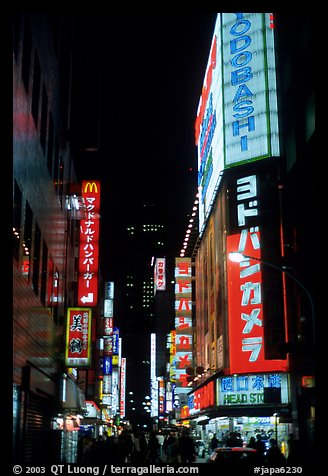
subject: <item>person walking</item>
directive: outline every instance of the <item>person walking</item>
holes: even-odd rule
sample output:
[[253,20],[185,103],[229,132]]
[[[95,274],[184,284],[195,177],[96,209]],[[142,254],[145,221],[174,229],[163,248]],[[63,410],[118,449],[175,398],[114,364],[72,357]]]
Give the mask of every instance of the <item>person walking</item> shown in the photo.
[[214,434],[211,440],[210,441],[210,447],[211,451],[214,451],[217,447],[218,449],[219,443],[219,441],[216,435]]
[[181,463],[185,464],[189,464],[193,463],[196,459],[196,449],[195,444],[193,439],[189,434],[188,430],[184,430],[178,441],[178,449],[180,457]]
[[160,447],[160,445],[156,435],[154,432],[151,432],[149,438],[148,442],[147,463],[151,464],[154,463],[158,463],[162,464],[162,461],[159,455]]
[[265,456],[266,462],[269,466],[276,467],[284,466],[286,463],[286,459],[283,454],[277,443],[276,439],[272,437],[269,441],[270,446]]

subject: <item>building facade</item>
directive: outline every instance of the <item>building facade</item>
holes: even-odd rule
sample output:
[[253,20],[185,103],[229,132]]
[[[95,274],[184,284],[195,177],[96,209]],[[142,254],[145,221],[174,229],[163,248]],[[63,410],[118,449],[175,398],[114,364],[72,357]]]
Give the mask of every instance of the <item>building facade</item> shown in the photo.
[[[222,438],[231,431],[240,432],[245,440],[261,431],[274,435],[287,455],[290,439],[300,440],[306,447],[312,447],[315,409],[314,396],[314,344],[315,274],[309,249],[316,239],[314,218],[316,173],[313,164],[313,151],[315,137],[313,67],[306,68],[306,73],[300,80],[296,66],[301,55],[312,61],[314,50],[312,40],[313,21],[311,16],[299,18],[297,32],[288,28],[288,20],[284,14],[218,14],[195,127],[198,150],[199,221],[200,237],[194,251],[196,309],[194,313],[194,365],[205,370],[194,383],[183,417],[201,425],[200,430],[203,434],[216,433]],[[244,255],[239,263],[230,260],[230,252]],[[307,100],[299,102],[296,95],[304,88]]]

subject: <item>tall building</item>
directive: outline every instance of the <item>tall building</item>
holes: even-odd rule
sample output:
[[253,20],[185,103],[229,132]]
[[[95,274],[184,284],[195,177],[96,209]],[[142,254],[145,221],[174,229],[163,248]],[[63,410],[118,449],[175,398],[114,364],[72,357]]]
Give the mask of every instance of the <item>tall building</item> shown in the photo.
[[65,316],[67,307],[73,304],[75,284],[75,245],[78,235],[78,213],[70,188],[76,180],[67,137],[70,110],[71,54],[72,25],[70,19],[37,14],[16,15],[14,19],[13,66],[13,299],[13,375],[14,459],[24,463],[43,463],[60,460],[61,447],[70,444],[63,432],[53,430],[59,412],[70,412],[74,415],[83,409],[83,396],[74,379],[69,375],[63,365]]
[[[165,230],[161,216],[161,209],[151,203],[143,203],[134,207],[133,219],[129,221],[125,228],[124,253],[122,260],[122,276],[124,281],[116,286],[119,291],[117,317],[124,340],[122,349],[127,359],[127,375],[126,379],[127,393],[127,418],[134,422],[136,414],[140,422],[147,416],[142,407],[142,403],[146,396],[150,396],[150,334],[156,331],[158,335],[158,348],[163,345],[163,330],[159,324],[163,322],[161,314],[162,307],[155,298],[154,279],[155,259],[165,257],[165,245],[166,241]],[[128,394],[133,391],[133,396]]]
[[[261,13],[218,13],[195,126],[196,143],[198,147],[199,239],[192,254],[195,265],[194,354],[195,366],[205,370],[190,383],[188,405],[180,410],[180,420],[191,420],[194,428],[205,436],[211,430],[222,438],[227,431],[239,431],[244,437],[260,430],[275,437],[287,456],[289,448],[288,443],[291,439],[298,440],[307,448],[313,448],[315,404],[314,397],[314,363],[316,278],[312,245],[317,242],[317,227],[315,221],[317,171],[314,166],[315,125],[314,120],[314,69],[313,17],[304,15],[292,20],[283,14]],[[303,57],[309,61],[305,74],[300,77],[297,67]],[[237,258],[236,251],[239,255],[239,264],[229,258]],[[299,93],[304,90],[302,101],[298,101]]]

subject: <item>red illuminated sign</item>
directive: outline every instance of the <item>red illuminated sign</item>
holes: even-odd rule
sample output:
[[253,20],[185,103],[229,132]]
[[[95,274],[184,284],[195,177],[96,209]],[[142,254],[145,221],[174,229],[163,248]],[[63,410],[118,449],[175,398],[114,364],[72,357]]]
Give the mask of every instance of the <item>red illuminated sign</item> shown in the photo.
[[157,291],[160,290],[165,290],[166,288],[165,267],[165,258],[158,258],[156,259],[155,270],[155,286]]
[[214,381],[212,381],[200,388],[194,392],[194,409],[197,410],[201,410],[215,405],[215,388]]
[[176,383],[178,387],[186,387],[188,383],[187,378],[186,368],[192,366],[192,331],[193,333],[191,316],[192,310],[191,258],[176,258],[175,281],[175,329],[176,333],[175,340],[175,368]]
[[82,196],[86,210],[86,219],[81,220],[80,227],[79,267],[78,292],[78,305],[85,306],[96,306],[98,298],[98,278],[99,246],[99,224],[100,202],[100,181],[82,181]]
[[67,312],[66,335],[65,365],[69,367],[85,367],[90,365],[91,318],[92,314],[92,310],[89,308],[68,308]]
[[264,341],[263,322],[265,318],[263,314],[263,297],[261,263],[257,260],[261,259],[260,234],[259,230],[250,232],[243,230],[242,234],[236,234],[227,237],[227,253],[234,252],[243,248],[243,254],[257,259],[246,259],[240,263],[228,261],[227,277],[228,281],[228,313],[230,374],[241,373],[286,370],[286,360],[266,360],[264,354]]

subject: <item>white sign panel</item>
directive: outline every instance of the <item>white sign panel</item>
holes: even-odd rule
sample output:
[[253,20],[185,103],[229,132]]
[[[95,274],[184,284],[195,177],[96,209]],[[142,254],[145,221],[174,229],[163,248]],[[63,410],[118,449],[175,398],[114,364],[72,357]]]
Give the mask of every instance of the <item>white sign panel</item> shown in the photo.
[[278,122],[273,30],[269,24],[269,15],[264,13],[222,13],[223,62],[225,143],[225,167],[231,167],[242,163],[279,155]]
[[199,229],[202,234],[214,202],[225,169],[253,161],[279,155],[278,118],[273,30],[269,13],[220,13],[217,17],[207,66],[195,124],[195,140],[198,150]]

